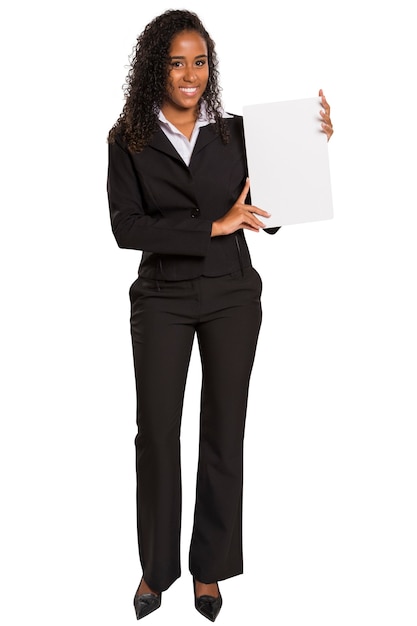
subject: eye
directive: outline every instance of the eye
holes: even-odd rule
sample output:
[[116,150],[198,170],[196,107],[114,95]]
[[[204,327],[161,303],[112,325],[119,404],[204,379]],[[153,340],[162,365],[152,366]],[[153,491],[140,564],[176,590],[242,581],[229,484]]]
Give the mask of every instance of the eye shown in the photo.
[[175,69],[175,68],[179,68],[182,67],[182,62],[180,61],[172,61],[170,64],[171,67]]
[[199,67],[204,67],[202,66],[206,65],[207,61],[204,59],[200,59],[196,61],[196,66]]

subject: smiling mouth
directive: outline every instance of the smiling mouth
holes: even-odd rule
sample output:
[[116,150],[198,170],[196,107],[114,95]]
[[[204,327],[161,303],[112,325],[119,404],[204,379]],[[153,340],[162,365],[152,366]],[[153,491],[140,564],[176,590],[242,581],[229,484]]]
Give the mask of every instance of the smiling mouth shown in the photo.
[[180,91],[186,94],[193,95],[198,91],[198,88],[196,87],[179,87]]

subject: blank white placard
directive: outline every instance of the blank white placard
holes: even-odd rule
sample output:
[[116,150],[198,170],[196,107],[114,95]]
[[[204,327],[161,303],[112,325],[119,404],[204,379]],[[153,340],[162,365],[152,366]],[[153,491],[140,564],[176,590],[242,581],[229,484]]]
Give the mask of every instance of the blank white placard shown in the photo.
[[320,97],[243,106],[243,117],[249,174],[251,185],[251,198],[252,204],[271,213],[271,218],[261,220],[269,227],[330,219],[333,215],[327,137],[321,127],[322,119],[319,112],[322,106]]

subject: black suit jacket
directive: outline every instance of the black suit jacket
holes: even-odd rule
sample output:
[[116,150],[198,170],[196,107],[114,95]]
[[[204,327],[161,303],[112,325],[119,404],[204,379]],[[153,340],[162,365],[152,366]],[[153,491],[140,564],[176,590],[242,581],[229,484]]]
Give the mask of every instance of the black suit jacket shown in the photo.
[[226,236],[211,238],[212,222],[223,216],[235,203],[243,188],[247,175],[247,168],[242,119],[239,115],[226,120],[230,133],[230,142],[224,145],[212,124],[201,128],[190,162],[188,167],[161,129],[157,130],[147,147],[141,153],[131,153],[120,138],[109,145],[108,194],[112,229],[119,247],[143,250],[139,271],[140,276],[159,279],[176,280],[190,279],[202,275],[215,276],[233,272],[250,265],[251,261],[243,230]]

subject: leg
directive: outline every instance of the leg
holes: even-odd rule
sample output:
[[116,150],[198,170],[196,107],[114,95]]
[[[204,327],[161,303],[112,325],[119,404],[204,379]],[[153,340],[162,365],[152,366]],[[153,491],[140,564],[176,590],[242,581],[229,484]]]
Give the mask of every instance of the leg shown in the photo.
[[138,432],[136,440],[138,539],[144,581],[148,584],[151,590],[159,592],[167,589],[180,574],[181,477],[180,470],[180,429],[184,390],[194,335],[194,327],[179,312],[184,301],[174,293],[175,285],[159,284],[153,281],[138,279],[131,288],[132,312],[131,324],[137,395],[137,414]]
[[261,320],[260,294],[261,286],[259,275],[250,268],[241,275],[204,280],[214,282],[206,284],[207,302],[217,302],[216,311],[209,311],[197,328],[203,371],[203,377],[199,459],[194,526],[190,551],[190,571],[198,581],[210,583],[242,573],[242,532],[241,528],[243,463],[243,440],[249,383]]

